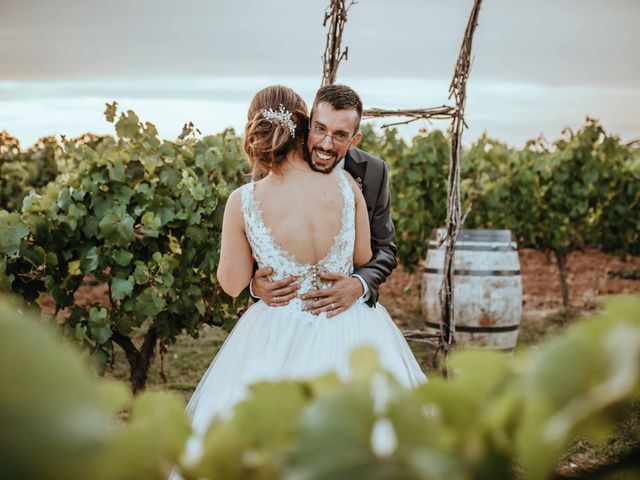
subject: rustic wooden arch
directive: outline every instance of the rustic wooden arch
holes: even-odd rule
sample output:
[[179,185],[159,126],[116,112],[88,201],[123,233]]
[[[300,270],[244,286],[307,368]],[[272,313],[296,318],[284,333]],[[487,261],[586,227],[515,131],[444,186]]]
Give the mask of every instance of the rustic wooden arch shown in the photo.
[[[454,271],[453,266],[455,251],[454,247],[465,217],[462,212],[460,190],[460,161],[462,132],[466,125],[464,115],[466,100],[466,86],[470,70],[472,42],[477,24],[482,0],[474,0],[455,67],[454,73],[449,88],[449,99],[454,98],[454,106],[443,105],[435,107],[405,110],[389,110],[374,108],[365,110],[363,116],[367,118],[394,117],[409,117],[405,120],[384,125],[383,128],[394,125],[407,124],[422,119],[450,119],[452,124],[450,147],[450,164],[448,182],[448,199],[446,223],[446,237],[441,240],[445,244],[445,254],[443,282],[439,295],[441,307],[440,333],[435,335],[420,331],[405,332],[406,338],[432,344],[437,347],[436,352],[443,351],[445,358],[455,344],[455,327],[453,285]],[[344,0],[330,0],[330,5],[326,8],[323,24],[327,29],[327,38],[323,61],[322,86],[335,83],[339,64],[348,57],[348,47],[342,49],[341,44],[344,28],[349,10],[357,1],[352,0],[347,7]]]

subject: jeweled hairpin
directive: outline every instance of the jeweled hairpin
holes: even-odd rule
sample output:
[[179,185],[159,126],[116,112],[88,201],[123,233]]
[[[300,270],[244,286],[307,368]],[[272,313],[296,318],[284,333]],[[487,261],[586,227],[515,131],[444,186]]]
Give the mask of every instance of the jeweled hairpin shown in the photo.
[[271,108],[267,109],[260,109],[262,116],[266,119],[273,119],[277,120],[288,127],[291,137],[295,137],[295,133],[296,125],[293,121],[291,112],[285,109],[281,103],[277,111],[272,110]]

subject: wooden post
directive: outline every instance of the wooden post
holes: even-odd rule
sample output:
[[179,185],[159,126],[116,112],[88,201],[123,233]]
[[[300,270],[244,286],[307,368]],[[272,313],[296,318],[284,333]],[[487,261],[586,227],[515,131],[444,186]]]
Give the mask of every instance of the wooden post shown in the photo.
[[455,109],[453,114],[450,150],[450,163],[448,183],[448,200],[446,224],[445,252],[443,278],[443,283],[440,291],[441,313],[441,344],[446,356],[455,343],[454,288],[454,270],[455,244],[464,220],[462,213],[460,190],[460,160],[462,131],[466,125],[464,119],[464,111],[466,103],[466,85],[470,71],[472,41],[482,0],[475,0],[471,14],[468,22],[454,73],[449,89],[449,98],[454,97],[455,101]]
[[347,61],[348,53],[348,47],[341,51],[342,36],[347,17],[348,11],[355,1],[351,2],[347,8],[345,5],[345,0],[330,0],[330,3],[325,12],[323,27],[329,25],[327,33],[327,40],[323,57],[323,73],[321,86],[331,85],[335,83],[338,68],[340,63],[343,59]]

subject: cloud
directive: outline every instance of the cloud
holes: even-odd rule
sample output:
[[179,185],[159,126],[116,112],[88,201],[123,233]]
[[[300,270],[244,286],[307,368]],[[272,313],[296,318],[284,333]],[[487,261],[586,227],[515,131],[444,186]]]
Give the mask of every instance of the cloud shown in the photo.
[[[9,0],[0,19],[0,60],[3,66],[0,79],[26,79],[121,78],[157,76],[320,75],[325,36],[322,21],[326,0],[172,0],[104,1],[90,0]],[[640,2],[633,0],[538,0],[534,2],[515,2],[511,0],[484,1],[475,40],[472,78],[560,85],[633,86],[640,75],[640,42],[635,23],[640,16]],[[340,76],[380,77],[447,78],[451,75],[472,1],[406,0],[391,3],[385,0],[361,0],[351,8],[343,42],[349,46],[349,60],[341,66]]]

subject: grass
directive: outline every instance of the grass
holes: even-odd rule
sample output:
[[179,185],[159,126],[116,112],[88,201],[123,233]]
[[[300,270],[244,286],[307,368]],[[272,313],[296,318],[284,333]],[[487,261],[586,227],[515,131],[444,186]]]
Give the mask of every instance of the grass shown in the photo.
[[[147,389],[160,389],[172,391],[187,400],[197,385],[200,379],[215,356],[227,335],[223,330],[215,327],[205,326],[197,339],[185,334],[179,336],[175,344],[168,346],[165,353],[161,356],[157,350],[149,371],[147,383]],[[116,349],[116,354],[114,362],[114,368],[108,371],[108,376],[128,382],[129,368],[124,354],[120,349]]]
[[[629,405],[623,415],[619,420],[612,434],[601,444],[596,444],[583,437],[578,437],[567,449],[558,463],[557,472],[569,478],[581,478],[573,475],[580,475],[601,465],[614,462],[627,452],[640,445],[640,400],[636,400]],[[635,476],[610,477],[630,480],[640,478],[640,472],[635,472]]]
[[541,344],[548,337],[560,334],[572,323],[579,320],[580,315],[577,311],[568,309],[560,309],[545,316],[542,320],[537,320],[524,314],[521,320],[517,349],[535,346]]

